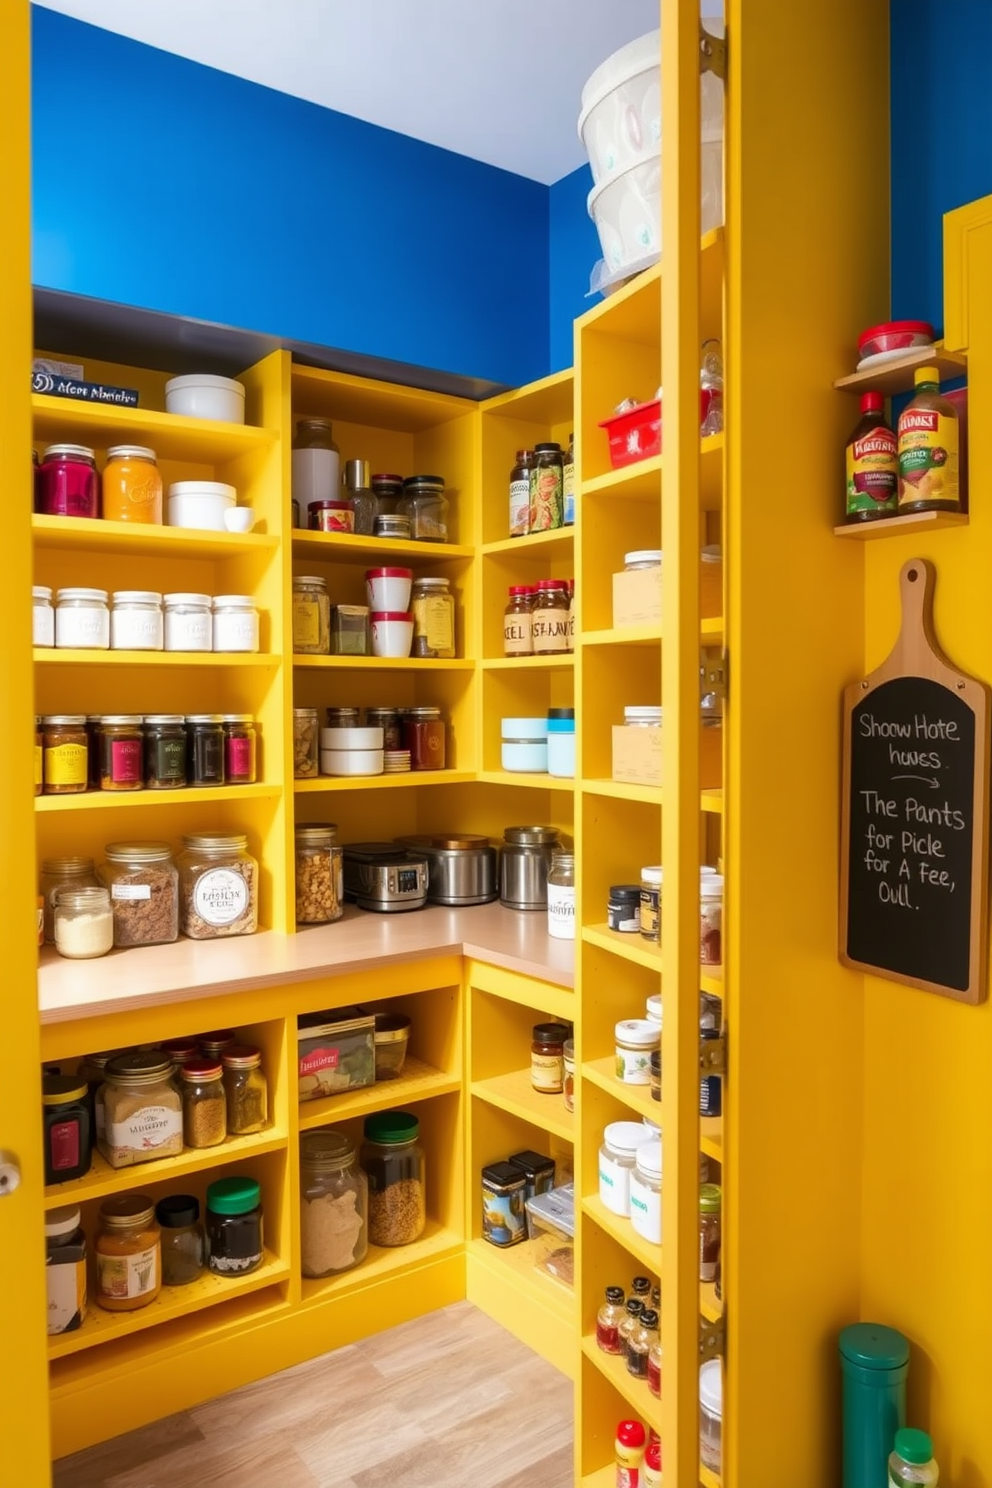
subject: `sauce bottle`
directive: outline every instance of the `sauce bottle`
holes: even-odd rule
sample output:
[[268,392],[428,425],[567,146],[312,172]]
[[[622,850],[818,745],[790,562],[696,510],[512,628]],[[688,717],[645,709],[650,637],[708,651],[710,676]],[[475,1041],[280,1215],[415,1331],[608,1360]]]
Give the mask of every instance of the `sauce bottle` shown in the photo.
[[897,503],[899,466],[896,435],[887,422],[884,413],[884,399],[880,392],[863,393],[860,401],[861,417],[849,439],[846,448],[846,521],[851,523],[893,516],[897,511]]
[[959,476],[959,432],[957,414],[954,404],[939,393],[939,372],[936,367],[918,368],[915,374],[916,394],[900,415],[898,422],[898,449],[899,471],[898,510],[900,514],[929,511],[960,511]]

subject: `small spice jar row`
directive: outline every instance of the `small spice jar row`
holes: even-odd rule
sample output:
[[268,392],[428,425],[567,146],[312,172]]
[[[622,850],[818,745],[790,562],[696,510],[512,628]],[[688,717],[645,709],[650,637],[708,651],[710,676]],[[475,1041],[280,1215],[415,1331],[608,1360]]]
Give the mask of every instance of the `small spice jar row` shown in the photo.
[[504,613],[504,656],[513,657],[562,655],[574,651],[575,611],[575,580],[547,578],[532,585],[515,585],[508,588],[508,600]]
[[117,791],[168,790],[196,787],[253,784],[257,778],[257,726],[253,714],[228,714],[99,715],[55,714],[36,717],[35,794],[58,795],[76,794],[91,790]]
[[533,1236],[534,1230],[527,1205],[528,1201],[555,1188],[556,1168],[554,1159],[530,1150],[525,1150],[483,1167],[481,1172],[482,1194],[482,1236],[490,1243],[501,1248],[506,1248]]
[[92,1243],[87,1240],[79,1206],[65,1206],[49,1211],[45,1221],[49,1336],[78,1330],[85,1319],[89,1297],[102,1309],[113,1312],[137,1311],[153,1302],[164,1286],[185,1286],[198,1278],[204,1269],[220,1276],[242,1276],[261,1267],[264,1257],[261,1187],[256,1179],[243,1175],[216,1179],[206,1190],[205,1225],[200,1223],[200,1202],[194,1195],[174,1194],[156,1201],[146,1193],[125,1193],[106,1198],[100,1205]]
[[421,658],[455,658],[455,601],[448,578],[437,576],[414,576],[412,569],[397,567],[368,569],[365,578],[367,604],[331,603],[328,580],[320,575],[297,575],[292,582],[293,653],[308,655],[368,655],[397,659],[413,656]]
[[[646,941],[661,943],[664,869],[659,865],[648,865],[640,870],[640,884],[617,884],[610,887],[607,908],[608,928],[621,933],[640,934]],[[704,866],[700,870],[700,963],[706,966],[722,966],[722,932],[724,877],[714,867]]]
[[153,1048],[108,1051],[87,1055],[75,1073],[42,1074],[46,1183],[55,1184],[79,1178],[89,1171],[94,1147],[114,1169],[163,1157],[176,1156],[186,1148],[199,1149],[220,1146],[228,1137],[260,1132],[268,1122],[268,1087],[259,1047],[238,1041],[231,1029],[201,1037],[177,1039]]
[[627,1293],[622,1286],[613,1285],[606,1287],[604,1303],[598,1309],[596,1325],[596,1342],[602,1352],[623,1358],[629,1373],[635,1378],[645,1381],[651,1394],[660,1398],[661,1386],[661,1353],[659,1327],[661,1299],[659,1285],[646,1276],[634,1276]]
[[259,651],[259,611],[251,595],[229,594],[214,596],[198,593],[163,593],[141,590],[107,591],[99,588],[67,587],[53,591],[49,586],[33,586],[33,646],[39,647],[144,651],[243,653]]
[[[663,1027],[663,1007],[661,994],[652,994],[646,1000],[645,1017],[619,1020],[615,1026],[615,1071],[617,1079],[624,1084],[650,1086],[651,1098],[660,1102],[662,1098],[662,1069],[661,1046]],[[719,1037],[722,1017],[719,999],[701,992],[699,1023],[701,1041],[714,1040]],[[700,1116],[719,1116],[722,1111],[722,1076],[706,1075],[700,1079]]]
[[[326,707],[326,730],[320,728],[318,708],[312,707],[293,708],[294,777],[300,779],[315,778],[320,774],[371,774],[401,772],[409,770],[440,770],[446,767],[447,726],[438,707],[426,705],[414,707]],[[373,749],[383,757],[372,762],[360,757]],[[363,738],[369,729],[377,731],[375,742]],[[354,747],[348,748],[348,734],[344,731],[354,731]],[[351,754],[356,756],[350,768],[347,760],[336,757]],[[329,737],[326,744],[321,737],[322,733]]]
[[518,450],[509,475],[509,536],[514,537],[573,525],[575,520],[574,463],[574,434],[570,433],[566,450],[555,441],[538,442],[534,447]]
[[91,857],[75,855],[43,859],[39,886],[45,938],[69,959],[90,959],[107,954],[111,949],[173,943],[181,934],[198,940],[254,933],[257,928],[258,863],[248,850],[247,836],[237,832],[185,835],[182,850],[175,858],[170,844],[164,840],[108,843],[98,872]]
[[292,521],[295,528],[409,540],[446,542],[448,504],[443,476],[429,474],[404,477],[394,473],[370,473],[370,461],[355,457],[342,462],[329,417],[306,416],[299,419],[292,445]]

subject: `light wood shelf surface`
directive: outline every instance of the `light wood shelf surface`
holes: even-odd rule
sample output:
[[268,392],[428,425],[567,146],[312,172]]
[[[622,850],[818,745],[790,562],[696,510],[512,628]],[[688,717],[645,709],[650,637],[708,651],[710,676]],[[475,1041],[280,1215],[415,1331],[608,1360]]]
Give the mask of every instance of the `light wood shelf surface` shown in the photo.
[[938,529],[967,527],[969,520],[968,515],[963,513],[934,511],[914,513],[862,522],[838,525],[834,529],[834,535],[844,539],[862,542],[901,536],[923,536]]
[[966,354],[947,351],[941,344],[930,347],[911,350],[887,363],[848,374],[836,380],[833,385],[838,390],[855,393],[877,390],[887,395],[913,390],[914,374],[918,368],[934,366],[938,369],[942,382],[964,377],[968,371]]
[[298,1120],[300,1131],[355,1117],[363,1117],[374,1112],[460,1091],[462,1087],[461,1072],[440,1070],[412,1056],[407,1056],[401,1076],[395,1079],[377,1082],[366,1088],[300,1103]]
[[472,1095],[570,1143],[575,1140],[575,1127],[574,1114],[566,1110],[561,1095],[543,1094],[533,1088],[529,1069],[524,1069],[472,1082],[470,1087]]

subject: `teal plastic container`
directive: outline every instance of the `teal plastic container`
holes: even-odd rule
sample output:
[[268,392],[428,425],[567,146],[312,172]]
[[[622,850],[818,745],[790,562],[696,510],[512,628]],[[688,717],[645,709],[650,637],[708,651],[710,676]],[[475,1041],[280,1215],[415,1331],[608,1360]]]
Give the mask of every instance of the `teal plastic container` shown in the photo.
[[896,1330],[874,1323],[858,1323],[842,1330],[839,1340],[843,1387],[843,1488],[888,1488],[888,1460],[897,1431],[905,1425],[905,1396],[909,1357],[909,1341]]

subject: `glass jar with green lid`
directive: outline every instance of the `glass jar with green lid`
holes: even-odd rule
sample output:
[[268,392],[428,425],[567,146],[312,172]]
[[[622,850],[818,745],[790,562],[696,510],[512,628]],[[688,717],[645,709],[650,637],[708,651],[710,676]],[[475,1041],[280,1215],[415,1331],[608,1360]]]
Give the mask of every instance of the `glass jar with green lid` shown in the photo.
[[325,1129],[304,1133],[300,1140],[301,1252],[302,1275],[319,1278],[345,1271],[364,1260],[368,1246],[368,1181],[357,1161],[355,1142],[343,1132]]
[[377,1113],[366,1118],[364,1125],[364,1142],[361,1153],[361,1164],[367,1175],[369,1187],[369,1239],[372,1244],[389,1247],[408,1244],[419,1238],[426,1224],[425,1177],[424,1153],[419,1143],[419,1121],[413,1113],[394,1110]]
[[244,1275],[258,1269],[264,1261],[263,1236],[263,1219],[259,1181],[247,1176],[233,1176],[217,1180],[208,1186],[206,1200],[207,1268],[220,1275]]

